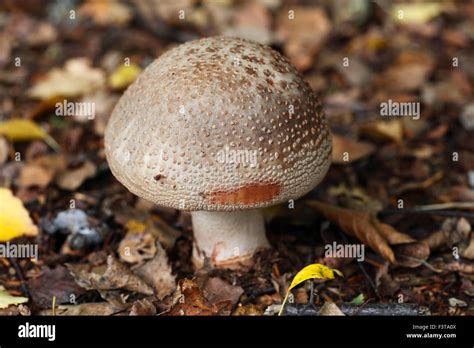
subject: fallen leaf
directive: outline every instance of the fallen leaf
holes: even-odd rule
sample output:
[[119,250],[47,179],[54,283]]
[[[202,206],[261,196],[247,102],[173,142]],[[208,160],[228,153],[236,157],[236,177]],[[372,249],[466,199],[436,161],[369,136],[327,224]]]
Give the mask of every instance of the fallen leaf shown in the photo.
[[165,315],[174,316],[200,316],[221,315],[222,312],[227,313],[230,311],[231,307],[230,301],[222,302],[218,304],[211,304],[209,300],[205,298],[203,291],[195,281],[188,279],[182,279],[177,286],[179,291],[176,295],[174,304],[169,311],[165,313]]
[[10,295],[4,288],[0,286],[0,309],[3,309],[8,307],[11,305],[16,305],[28,302],[28,298],[24,297],[14,296]]
[[364,303],[365,299],[365,297],[363,293],[360,293],[359,295],[350,301],[350,304],[358,305],[362,305]]
[[416,268],[423,264],[428,258],[430,254],[430,248],[426,243],[422,242],[415,242],[411,243],[393,246],[393,250],[398,264],[404,267]]
[[260,304],[254,304],[250,303],[248,304],[244,304],[246,305],[239,304],[236,309],[232,314],[234,316],[261,316],[264,314],[265,310],[264,306]]
[[401,142],[403,138],[403,126],[401,120],[396,119],[389,121],[378,121],[369,123],[364,125],[360,127],[360,131],[365,134],[373,138],[378,139],[391,140],[389,141]]
[[89,161],[85,161],[79,168],[71,169],[64,172],[59,175],[56,181],[59,187],[65,190],[74,191],[81,186],[86,179],[93,177],[96,173],[97,169],[94,163]]
[[48,268],[35,277],[28,280],[28,287],[30,291],[33,302],[37,305],[43,308],[51,308],[53,297],[56,297],[56,303],[61,304],[74,302],[81,295],[86,291],[75,283],[74,279],[66,268],[60,265],[53,269]]
[[431,251],[439,250],[439,248],[446,247],[451,248],[456,245],[462,243],[467,243],[469,239],[471,231],[471,227],[468,221],[464,218],[456,219],[458,218],[449,218],[444,221],[442,225],[441,230],[431,233],[430,235],[423,239],[423,242],[427,244]]
[[109,76],[108,83],[111,88],[116,89],[123,89],[130,85],[137,77],[141,73],[141,68],[135,64],[131,64],[127,66],[123,65],[119,67]]
[[448,300],[450,306],[453,307],[467,307],[467,303],[466,302],[456,298],[452,297]]
[[157,312],[156,308],[150,300],[146,299],[141,299],[143,300],[138,300],[134,302],[131,308],[130,314],[128,315],[133,316],[153,316],[157,314]]
[[331,269],[326,266],[319,264],[312,264],[305,267],[296,274],[287,291],[291,291],[294,287],[309,279],[334,279],[334,273],[340,276],[343,276],[339,270],[335,269]]
[[333,163],[340,164],[345,164],[353,162],[370,155],[375,151],[375,147],[371,144],[366,142],[358,141],[353,140],[339,135],[333,134],[332,137],[333,142],[332,159]]
[[27,141],[37,139],[45,139],[48,135],[45,131],[34,122],[30,120],[24,119],[11,119],[7,121],[0,122],[0,134],[6,136],[9,140],[13,142],[20,141]]
[[75,279],[76,283],[87,290],[109,290],[122,289],[147,295],[152,295],[154,290],[139,277],[133,273],[129,268],[118,261],[111,255],[107,259],[107,265],[104,271],[102,267],[98,267],[90,271],[83,265],[72,264],[68,264],[67,267]]
[[244,292],[242,287],[230,284],[218,277],[210,277],[206,282],[204,286],[204,295],[211,303],[215,304],[229,301],[233,307],[239,301],[240,297]]
[[118,251],[121,260],[130,263],[142,263],[145,261],[153,258],[157,251],[155,242],[155,238],[149,233],[128,233],[125,237],[120,243]]
[[319,312],[319,315],[324,316],[345,316],[345,315],[339,308],[335,303],[331,302],[325,302],[321,308]]
[[153,287],[155,294],[158,299],[161,299],[173,292],[176,287],[176,276],[172,274],[172,269],[165,250],[158,241],[156,244],[156,253],[152,260],[148,261],[134,271],[140,278]]
[[312,200],[306,202],[309,206],[315,209],[326,217],[330,221],[336,224],[346,233],[357,238],[359,240],[370,247],[387,260],[392,263],[396,263],[395,254],[388,244],[398,244],[411,243],[415,241],[411,237],[396,230],[390,225],[380,222],[376,217],[374,212],[343,208]]
[[283,312],[284,306],[292,289],[303,282],[310,279],[334,279],[334,273],[338,274],[339,276],[343,276],[341,272],[336,269],[332,269],[326,266],[319,264],[312,264],[305,267],[296,274],[288,289],[284,299],[280,310],[279,315]]
[[393,64],[377,78],[378,84],[387,90],[392,91],[408,92],[416,90],[423,86],[427,80],[434,66],[434,60],[428,53],[416,51],[413,52],[409,51],[400,53]]
[[416,3],[397,3],[392,6],[390,14],[392,19],[398,23],[403,24],[423,24],[427,22],[441,13],[443,9],[443,2],[418,2]]
[[278,32],[284,42],[284,50],[285,54],[296,67],[298,70],[303,71],[312,66],[314,57],[319,51],[331,31],[331,23],[323,9],[315,7],[311,8],[299,7],[293,7],[283,10],[279,15],[277,21]]
[[31,310],[25,305],[21,304],[17,306],[15,305],[11,305],[6,308],[2,309],[0,309],[0,317],[9,316],[19,316],[17,315],[26,316],[30,316],[31,314]]
[[38,234],[38,228],[33,223],[28,212],[24,207],[22,203],[18,198],[14,197],[11,191],[5,188],[0,188],[0,242],[4,242],[25,235],[32,238]]
[[53,170],[50,170],[37,165],[31,164],[27,164],[22,168],[20,176],[18,180],[18,184],[23,187],[37,186],[41,188],[46,188],[52,180],[55,174]]
[[64,68],[55,68],[50,71],[42,81],[40,81],[28,90],[28,95],[35,98],[44,99],[48,99],[58,97],[75,97],[89,94],[97,90],[102,89],[105,85],[105,73],[100,69],[91,67],[90,61],[86,58],[75,58],[69,60],[65,63]]
[[125,25],[133,18],[132,13],[130,8],[116,0],[87,0],[79,9],[80,14],[91,17],[96,24],[107,26],[105,25]]

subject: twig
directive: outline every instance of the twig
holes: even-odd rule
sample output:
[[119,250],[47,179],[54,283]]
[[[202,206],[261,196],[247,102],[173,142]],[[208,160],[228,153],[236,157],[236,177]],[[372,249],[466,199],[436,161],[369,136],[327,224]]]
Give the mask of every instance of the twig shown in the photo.
[[432,204],[428,205],[416,206],[412,209],[422,211],[427,211],[425,210],[432,211],[436,210],[453,209],[474,209],[474,202],[450,202],[446,203]]
[[390,215],[405,214],[425,214],[441,216],[457,217],[474,218],[474,212],[467,211],[449,210],[422,210],[414,208],[405,208],[403,209],[386,209],[379,212],[382,217]]
[[248,294],[246,299],[242,301],[242,304],[246,304],[251,302],[257,297],[268,294],[272,294],[276,291],[274,287],[273,286],[262,289],[257,289],[253,291],[252,291]]
[[27,285],[27,282],[24,276],[23,272],[21,268],[17,262],[14,258],[8,258],[10,262],[13,266],[16,272],[21,283],[21,289],[26,296],[26,297],[30,298],[31,297],[30,294],[29,289]]
[[[344,303],[337,306],[346,316],[370,316],[374,315],[387,316],[410,316],[425,315],[429,313],[428,308],[426,307],[415,304],[400,304],[396,303],[392,304],[372,303],[368,303],[363,306]],[[303,309],[304,305],[294,304],[285,304],[284,315],[295,316],[308,315],[315,316],[319,315],[322,305],[316,305],[313,307]]]

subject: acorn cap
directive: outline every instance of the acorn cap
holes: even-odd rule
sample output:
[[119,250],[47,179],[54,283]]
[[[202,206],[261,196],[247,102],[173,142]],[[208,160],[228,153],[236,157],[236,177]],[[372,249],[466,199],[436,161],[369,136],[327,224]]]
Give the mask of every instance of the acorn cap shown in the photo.
[[185,43],[170,50],[149,65],[119,100],[108,123],[105,135],[105,151],[110,168],[115,177],[133,193],[159,205],[185,210],[229,211],[269,206],[300,197],[312,189],[322,180],[330,165],[331,147],[331,135],[319,102],[310,87],[287,59],[269,47],[243,39],[224,37],[212,37]]

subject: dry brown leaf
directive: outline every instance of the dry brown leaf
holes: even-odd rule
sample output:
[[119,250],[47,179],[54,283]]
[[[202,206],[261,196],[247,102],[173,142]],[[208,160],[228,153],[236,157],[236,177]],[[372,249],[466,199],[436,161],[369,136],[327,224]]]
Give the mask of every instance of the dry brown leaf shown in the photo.
[[152,316],[157,314],[157,312],[156,308],[151,301],[145,298],[145,299],[135,301],[131,307],[130,316]]
[[331,302],[325,302],[321,308],[319,312],[319,315],[324,316],[345,316],[345,315],[339,308],[335,303]]
[[394,91],[413,91],[421,87],[424,85],[430,74],[434,66],[433,60],[431,56],[424,52],[419,51],[411,52],[409,51],[400,53],[393,65],[388,68],[378,79],[380,85],[389,90]]
[[44,168],[40,166],[32,164],[27,164],[22,168],[20,176],[18,180],[18,184],[23,187],[37,186],[43,188],[49,185],[52,180],[54,176],[54,171],[50,169]]
[[422,240],[427,244],[431,251],[434,251],[440,248],[445,247],[451,248],[451,247],[460,243],[468,242],[471,232],[471,227],[468,221],[464,218],[457,219],[455,218],[448,218],[443,222],[441,230],[432,233]]
[[302,7],[291,7],[293,8],[283,10],[278,17],[277,21],[278,31],[285,43],[284,48],[285,55],[289,57],[290,61],[295,65],[298,70],[302,71],[307,69],[312,66],[314,57],[318,52],[328,36],[332,27],[331,23],[323,9],[315,7],[310,8]]
[[67,269],[63,266],[58,266],[54,269],[45,269],[40,275],[36,275],[32,278],[28,280],[28,287],[30,291],[33,302],[38,306],[43,308],[47,308],[51,307],[53,296],[56,296],[56,304],[70,303],[72,299],[76,299],[81,295],[85,293],[84,289],[77,285]]
[[333,163],[340,164],[345,164],[353,162],[370,155],[374,152],[375,148],[372,144],[366,142],[358,141],[353,140],[339,135],[333,134],[332,137],[333,142],[332,159]]
[[168,261],[168,258],[166,252],[158,241],[156,243],[156,253],[153,259],[136,269],[134,272],[148,284],[153,287],[155,294],[158,299],[161,299],[173,292],[176,287],[176,276],[172,274],[172,268]]
[[401,142],[403,138],[403,125],[400,119],[396,119],[388,121],[378,121],[363,125],[360,129],[361,132],[371,137],[376,139],[380,139],[389,140],[397,142]]
[[178,286],[179,292],[176,297],[176,301],[170,310],[164,315],[177,316],[200,316],[221,315],[223,312],[228,313],[231,308],[231,301],[226,301],[216,304],[212,304],[209,300],[205,298],[203,291],[195,281],[188,279],[184,279],[180,281]]
[[366,211],[343,208],[312,200],[306,202],[309,206],[317,210],[329,220],[337,225],[346,233],[356,238],[370,247],[383,257],[392,263],[396,263],[395,255],[389,244],[401,244],[415,242],[411,237],[396,230],[390,225],[380,222],[372,211]]
[[232,285],[217,277],[212,277],[207,280],[204,287],[204,295],[210,302],[215,304],[220,303],[226,301],[231,301],[232,306],[236,304],[244,291],[241,286],[236,286]]
[[65,157],[61,154],[52,154],[50,155],[45,155],[34,159],[27,164],[22,168],[20,176],[18,180],[19,185],[23,187],[36,186],[43,188],[49,185],[58,172],[65,170],[67,165]]
[[412,243],[405,244],[399,245],[395,245],[393,248],[398,264],[404,267],[416,268],[424,263],[428,258],[430,254],[430,250],[428,245],[423,242],[416,242]]
[[121,260],[130,263],[142,263],[145,261],[153,258],[157,251],[155,242],[155,238],[149,233],[128,233],[120,243],[118,252]]
[[[248,303],[250,304],[243,305],[239,304],[235,311],[231,314],[234,316],[262,316],[264,313],[265,306],[260,304],[256,304]],[[276,314],[278,311],[277,309]]]
[[139,277],[131,272],[129,268],[118,261],[111,255],[107,258],[107,266],[105,270],[101,267],[97,267],[90,271],[84,265],[72,264],[66,265],[75,279],[78,285],[88,290],[94,289],[97,290],[110,290],[123,289],[148,295],[152,295],[154,290]]
[[65,190],[73,191],[80,187],[85,180],[95,175],[97,170],[95,164],[89,161],[85,161],[81,167],[69,170],[68,170],[60,174],[56,180],[59,187]]

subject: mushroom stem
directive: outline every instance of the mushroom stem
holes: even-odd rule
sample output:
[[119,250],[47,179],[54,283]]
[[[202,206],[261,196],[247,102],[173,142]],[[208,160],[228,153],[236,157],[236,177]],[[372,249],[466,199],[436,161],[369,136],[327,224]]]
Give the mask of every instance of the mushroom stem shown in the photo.
[[203,265],[205,256],[211,259],[212,266],[220,268],[236,268],[250,264],[254,253],[259,249],[268,248],[270,245],[266,237],[265,230],[264,219],[260,210],[256,209],[250,209],[241,211],[225,212],[196,211],[191,213],[194,232],[193,262],[198,268]]

